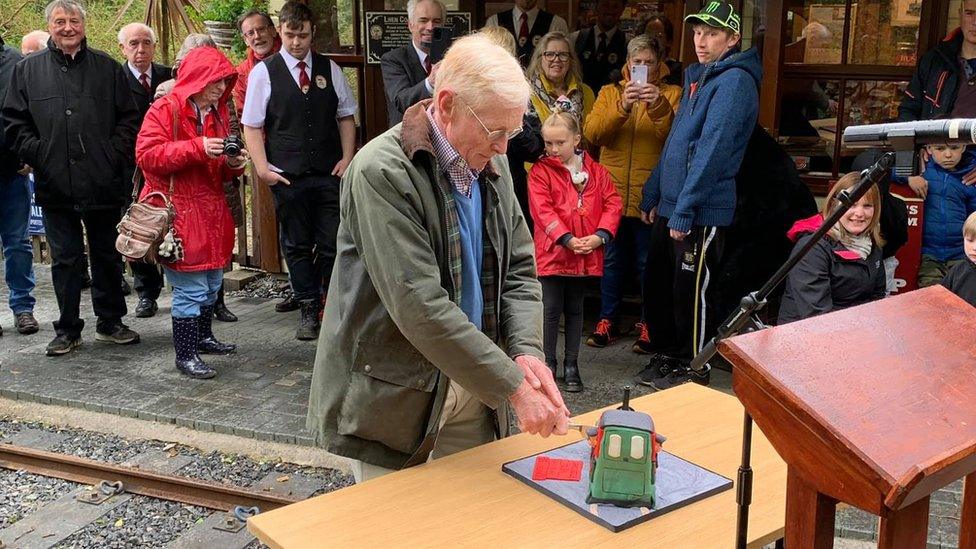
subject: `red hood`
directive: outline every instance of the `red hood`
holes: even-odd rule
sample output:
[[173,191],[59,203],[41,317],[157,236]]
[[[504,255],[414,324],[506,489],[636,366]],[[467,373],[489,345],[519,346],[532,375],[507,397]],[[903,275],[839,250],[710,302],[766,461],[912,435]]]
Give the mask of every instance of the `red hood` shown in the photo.
[[949,42],[953,40],[962,32],[961,27],[957,27],[952,30],[943,38],[943,42]]
[[814,215],[805,219],[798,220],[787,232],[787,236],[792,242],[796,242],[801,235],[815,232],[823,223],[824,219],[820,212]]
[[223,79],[228,79],[228,84],[220,103],[226,102],[233,90],[237,77],[237,71],[228,59],[218,50],[212,47],[199,47],[191,50],[181,61],[175,85],[171,93],[182,105],[193,95],[203,90],[207,85]]
[[272,48],[267,55],[260,57],[256,54],[252,48],[248,48],[247,52],[247,56],[251,66],[253,67],[255,65],[266,58],[276,53],[280,50],[282,44],[280,37],[276,36],[274,40]]
[[[541,157],[537,163],[541,163],[549,169],[567,171],[569,170],[563,165],[561,160],[558,157],[545,155]],[[582,169],[588,173],[592,172],[592,164],[596,161],[585,151],[583,151],[583,158]]]

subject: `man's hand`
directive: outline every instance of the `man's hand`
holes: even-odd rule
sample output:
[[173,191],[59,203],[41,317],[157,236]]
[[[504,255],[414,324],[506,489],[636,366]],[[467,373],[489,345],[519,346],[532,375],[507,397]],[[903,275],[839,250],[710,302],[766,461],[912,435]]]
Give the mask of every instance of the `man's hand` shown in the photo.
[[269,186],[273,186],[278,184],[291,185],[290,181],[285,178],[280,174],[269,169],[260,170],[255,167],[256,174],[259,179],[260,180]]
[[28,175],[33,171],[30,165],[24,164],[21,169],[17,172],[19,174],[17,175],[26,176]]
[[427,76],[427,80],[431,88],[434,88],[436,84],[436,75],[441,62],[439,62],[432,65],[430,74]]
[[522,369],[526,380],[532,388],[543,393],[560,411],[565,417],[569,417],[569,411],[564,402],[560,392],[553,378],[551,370],[547,367],[543,361],[531,355],[520,355],[513,360]]
[[976,169],[975,169],[965,174],[961,181],[964,185],[970,186],[976,183]]
[[201,137],[206,155],[211,158],[216,158],[223,154],[223,139],[203,136],[205,137]]
[[918,196],[924,200],[926,198],[928,190],[928,182],[924,177],[918,176],[912,176],[908,178],[908,185]]
[[561,435],[568,431],[568,415],[563,413],[545,394],[532,388],[527,377],[516,391],[509,399],[518,418],[520,430],[533,434],[538,434],[546,438],[553,433]]
[[650,212],[646,212],[640,211],[640,218],[642,222],[649,225],[654,223],[656,216],[656,206],[649,211]]
[[352,159],[350,158],[341,158],[336,164],[331,174],[340,178],[343,176],[348,166]]
[[685,237],[690,233],[684,232],[678,231],[674,229],[670,229],[670,237],[678,242],[683,241]]

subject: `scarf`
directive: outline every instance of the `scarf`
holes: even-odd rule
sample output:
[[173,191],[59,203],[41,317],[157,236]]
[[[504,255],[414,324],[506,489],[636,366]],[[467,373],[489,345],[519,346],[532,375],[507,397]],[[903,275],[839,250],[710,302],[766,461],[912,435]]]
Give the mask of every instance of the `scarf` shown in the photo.
[[534,95],[543,101],[551,113],[555,111],[558,106],[562,110],[567,110],[560,100],[564,100],[568,98],[570,105],[570,110],[581,122],[583,118],[584,107],[583,103],[584,95],[581,88],[575,85],[575,81],[570,81],[567,85],[568,90],[567,95],[563,96],[553,97],[549,91],[548,81],[540,73],[532,82],[532,90]]

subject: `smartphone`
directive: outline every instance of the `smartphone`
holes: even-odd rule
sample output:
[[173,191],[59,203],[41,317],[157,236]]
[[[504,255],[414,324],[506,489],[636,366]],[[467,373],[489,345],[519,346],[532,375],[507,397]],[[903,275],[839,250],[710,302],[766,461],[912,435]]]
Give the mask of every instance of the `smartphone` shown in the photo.
[[453,27],[434,27],[430,49],[429,58],[432,65],[442,60],[448,49],[455,39]]
[[631,67],[631,81],[642,85],[648,83],[648,69],[647,65],[635,65]]

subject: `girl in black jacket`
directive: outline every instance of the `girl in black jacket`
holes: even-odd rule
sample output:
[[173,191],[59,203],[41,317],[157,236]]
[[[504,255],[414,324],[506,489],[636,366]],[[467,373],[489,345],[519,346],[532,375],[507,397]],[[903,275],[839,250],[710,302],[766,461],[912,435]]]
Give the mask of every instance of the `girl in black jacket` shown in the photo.
[[[779,324],[790,322],[872,301],[885,296],[885,276],[882,260],[883,241],[880,235],[880,194],[877,186],[873,186],[810,251],[789,273],[779,312]],[[840,179],[829,192],[822,214],[797,222],[787,235],[796,242],[794,254],[806,243],[838,203],[836,196],[840,191],[854,186],[859,180],[858,173],[849,173]]]

